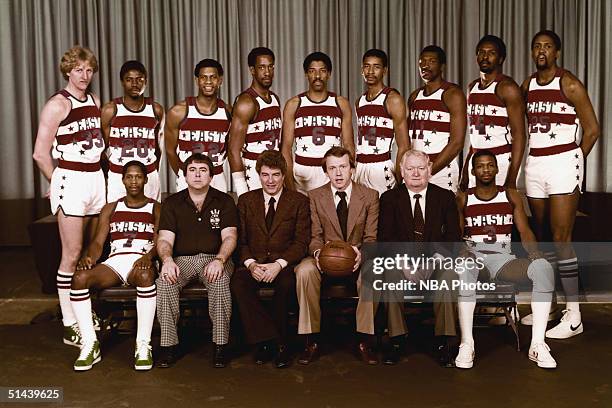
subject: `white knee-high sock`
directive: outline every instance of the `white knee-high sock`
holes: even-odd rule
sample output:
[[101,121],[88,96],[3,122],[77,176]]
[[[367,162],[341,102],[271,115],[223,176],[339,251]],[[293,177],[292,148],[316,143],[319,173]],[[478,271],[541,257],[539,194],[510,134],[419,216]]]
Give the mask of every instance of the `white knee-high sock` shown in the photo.
[[65,326],[70,326],[77,322],[72,308],[70,297],[71,282],[74,272],[69,272],[58,270],[56,281],[57,288],[58,292],[63,324]]
[[551,302],[536,301],[532,301],[531,306],[532,311],[533,315],[532,336],[531,343],[532,345],[545,342],[545,334],[548,320],[548,316],[550,311],[551,306]]
[[146,340],[150,342],[153,322],[154,320],[156,308],[156,285],[154,284],[147,287],[137,287],[137,298],[136,302],[137,316],[137,330],[136,341]]
[[458,303],[458,314],[461,332],[461,343],[467,343],[474,344],[473,335],[473,323],[475,306],[476,302],[460,299]]
[[83,345],[92,343],[97,339],[93,325],[91,299],[89,293],[89,289],[73,289],[70,293],[70,298],[75,317],[81,332]]

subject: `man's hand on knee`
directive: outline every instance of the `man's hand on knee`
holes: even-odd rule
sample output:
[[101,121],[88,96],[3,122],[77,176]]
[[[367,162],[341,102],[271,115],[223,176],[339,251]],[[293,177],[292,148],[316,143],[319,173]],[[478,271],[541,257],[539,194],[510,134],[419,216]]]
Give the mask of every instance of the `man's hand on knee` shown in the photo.
[[77,264],[76,270],[87,270],[92,269],[94,265],[95,267],[95,263],[93,260],[90,256],[85,256],[79,260]]
[[161,277],[163,281],[171,284],[175,284],[178,279],[178,275],[180,271],[179,267],[175,264],[172,258],[167,258],[163,264],[161,272]]
[[221,259],[215,258],[204,267],[204,275],[209,283],[214,283],[220,278],[223,273],[223,269],[224,265]]

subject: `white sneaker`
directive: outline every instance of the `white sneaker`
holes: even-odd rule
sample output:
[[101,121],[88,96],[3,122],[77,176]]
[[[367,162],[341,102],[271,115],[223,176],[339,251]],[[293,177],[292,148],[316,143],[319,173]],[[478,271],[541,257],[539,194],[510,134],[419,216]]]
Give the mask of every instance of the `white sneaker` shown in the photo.
[[91,369],[97,362],[101,361],[101,355],[100,350],[99,343],[96,339],[96,341],[86,344],[88,343],[83,344],[79,356],[74,364],[74,371],[85,371]]
[[134,366],[135,370],[150,370],[153,366],[153,361],[151,347],[150,342],[145,340],[141,340],[136,342],[134,361]]
[[565,339],[570,338],[579,334],[583,333],[583,325],[581,321],[581,313],[576,311],[568,310],[562,310],[563,315],[559,324],[554,327],[546,332],[546,337],[556,339]]
[[455,364],[457,368],[469,369],[473,367],[473,363],[475,354],[473,343],[461,343],[459,347],[459,351],[457,356],[455,360]]
[[550,349],[546,343],[538,343],[534,345],[531,345],[529,351],[528,355],[529,359],[537,363],[538,367],[543,368],[556,368],[557,364],[555,360],[550,353]]
[[[527,315],[520,319],[520,322],[522,325],[531,326],[533,325],[533,314],[531,313]],[[555,320],[555,317],[557,313],[557,310],[551,310],[551,311],[548,316],[548,320],[549,322]]]

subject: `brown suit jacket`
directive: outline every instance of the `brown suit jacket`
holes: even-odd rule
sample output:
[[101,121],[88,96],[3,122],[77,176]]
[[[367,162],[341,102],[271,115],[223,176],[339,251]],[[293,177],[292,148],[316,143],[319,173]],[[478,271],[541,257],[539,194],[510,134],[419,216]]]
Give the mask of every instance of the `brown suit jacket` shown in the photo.
[[287,261],[289,265],[294,265],[300,262],[307,252],[310,235],[310,214],[308,200],[303,194],[284,189],[276,206],[276,211],[270,232],[265,224],[265,210],[263,190],[258,189],[245,193],[239,197],[238,206],[240,220],[239,243],[239,257],[241,265],[249,258],[255,259],[259,263],[269,263],[281,258]]
[[[379,207],[378,192],[355,182],[352,182],[352,190],[348,208],[347,231],[348,237],[347,242],[359,248],[363,242],[376,242]],[[344,240],[337,214],[330,182],[308,193],[310,200],[310,211],[312,223],[312,229],[309,250],[311,255],[317,250],[322,248],[328,240]]]

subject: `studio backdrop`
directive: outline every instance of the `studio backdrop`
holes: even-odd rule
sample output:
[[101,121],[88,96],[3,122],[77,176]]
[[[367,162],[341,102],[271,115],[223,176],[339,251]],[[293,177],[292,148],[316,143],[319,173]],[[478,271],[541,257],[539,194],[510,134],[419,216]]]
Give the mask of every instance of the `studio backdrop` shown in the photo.
[[[612,160],[608,160],[609,127],[607,119],[612,113],[611,2],[603,0],[326,0],[0,0],[0,95],[0,200],[39,198],[47,191],[47,184],[36,168],[31,157],[41,109],[48,98],[65,84],[58,67],[62,54],[75,43],[91,48],[98,57],[99,71],[93,82],[93,89],[104,102],[121,95],[119,70],[124,61],[134,58],[142,61],[150,72],[147,93],[167,108],[196,92],[192,68],[202,58],[216,58],[224,66],[225,74],[220,96],[230,103],[251,82],[246,57],[250,48],[266,45],[276,53],[276,68],[273,89],[284,101],[307,88],[302,67],[303,58],[315,49],[329,54],[333,62],[331,89],[353,101],[364,91],[360,68],[362,53],[372,47],[387,50],[390,61],[388,83],[406,96],[421,83],[416,69],[419,52],[425,45],[436,44],[444,48],[448,56],[446,78],[464,87],[478,76],[474,45],[487,32],[505,39],[509,52],[503,70],[520,84],[534,69],[529,48],[533,34],[544,28],[556,30],[563,42],[560,64],[574,73],[585,83],[602,127],[602,135],[588,159],[586,174],[586,191],[612,191]],[[163,191],[173,190],[173,179],[164,160],[162,165]]]

